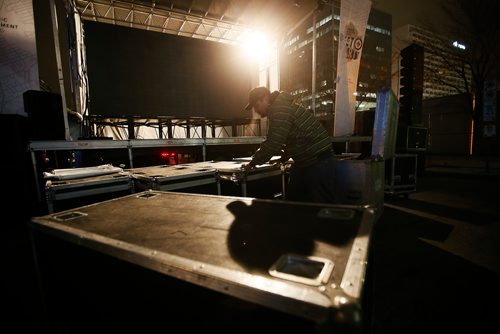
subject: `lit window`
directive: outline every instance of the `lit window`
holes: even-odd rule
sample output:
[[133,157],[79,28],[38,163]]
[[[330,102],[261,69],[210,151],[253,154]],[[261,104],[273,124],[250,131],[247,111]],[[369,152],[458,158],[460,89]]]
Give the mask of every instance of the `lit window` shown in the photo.
[[457,41],[455,41],[452,43],[454,47],[464,50],[466,49],[465,45],[462,44]]

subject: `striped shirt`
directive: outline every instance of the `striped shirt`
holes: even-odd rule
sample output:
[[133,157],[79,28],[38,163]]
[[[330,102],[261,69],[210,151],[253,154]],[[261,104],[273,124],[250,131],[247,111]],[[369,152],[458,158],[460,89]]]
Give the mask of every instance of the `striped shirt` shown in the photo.
[[309,165],[315,162],[318,156],[332,150],[331,138],[321,123],[310,112],[300,105],[294,103],[294,98],[288,93],[284,92],[280,92],[270,107],[268,115],[269,121],[269,128],[266,140],[261,144],[259,149],[254,155],[252,160],[257,165],[265,163],[274,155],[281,155],[280,151],[285,144],[286,150],[297,166],[304,166]]

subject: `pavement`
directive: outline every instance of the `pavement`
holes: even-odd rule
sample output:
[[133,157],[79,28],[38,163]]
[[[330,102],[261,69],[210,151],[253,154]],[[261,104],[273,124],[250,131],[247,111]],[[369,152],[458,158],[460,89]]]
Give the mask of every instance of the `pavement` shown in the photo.
[[369,274],[366,293],[368,306],[369,333],[410,333],[470,331],[476,333],[500,333],[500,325],[497,319],[500,314],[500,211],[498,191],[500,184],[500,165],[498,159],[491,160],[487,170],[483,160],[452,157],[432,157],[426,160],[426,168],[418,178],[416,191],[408,194],[408,198],[400,197],[386,198],[384,210],[374,229]]
[[430,173],[437,173],[476,176],[483,176],[487,177],[492,176],[500,176],[500,157],[475,157],[447,155],[426,155],[425,160],[426,171]]

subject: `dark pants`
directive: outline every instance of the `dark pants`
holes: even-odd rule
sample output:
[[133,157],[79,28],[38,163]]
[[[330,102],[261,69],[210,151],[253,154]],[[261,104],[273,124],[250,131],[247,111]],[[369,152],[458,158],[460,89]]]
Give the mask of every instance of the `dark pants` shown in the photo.
[[286,195],[286,200],[307,202],[324,203],[336,203],[338,202],[334,187],[335,165],[335,159],[333,155],[317,161],[314,164],[304,167],[293,165],[291,168],[289,177],[288,188]]

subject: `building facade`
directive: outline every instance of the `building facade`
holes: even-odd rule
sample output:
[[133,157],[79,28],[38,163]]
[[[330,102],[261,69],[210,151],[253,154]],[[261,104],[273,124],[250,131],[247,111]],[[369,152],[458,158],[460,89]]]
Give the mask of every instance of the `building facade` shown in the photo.
[[469,69],[463,66],[463,62],[460,61],[460,52],[465,47],[457,41],[450,40],[436,34],[426,29],[412,25],[405,25],[393,31],[393,49],[394,55],[392,88],[395,92],[399,92],[400,72],[399,54],[401,50],[413,43],[423,47],[424,49],[423,99],[441,97],[465,93],[471,90],[466,86],[471,84],[471,73]]
[[[333,1],[320,10],[318,10],[288,32],[282,44],[280,55],[280,88],[289,91],[299,99],[308,108],[312,110],[317,117],[333,117],[335,98],[335,84],[338,49],[340,14],[340,1]],[[379,89],[390,85],[391,79],[391,50],[392,46],[391,29],[391,15],[372,9],[368,21],[362,53],[358,80],[357,103],[356,111],[366,110],[375,107],[376,93]],[[313,39],[315,25],[316,40]]]

